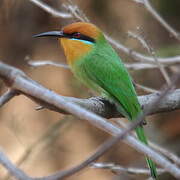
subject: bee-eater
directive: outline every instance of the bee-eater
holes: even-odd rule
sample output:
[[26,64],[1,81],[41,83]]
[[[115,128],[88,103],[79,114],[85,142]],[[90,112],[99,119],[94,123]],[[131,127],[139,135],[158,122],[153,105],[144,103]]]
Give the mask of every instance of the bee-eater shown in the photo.
[[[106,39],[101,30],[94,25],[90,23],[81,22],[77,22],[66,26],[60,31],[54,31],[42,33],[35,35],[35,37],[52,36],[57,37],[64,50],[67,61],[74,75],[82,82],[87,86],[98,92],[110,100],[117,104],[118,111],[125,116],[128,120],[132,121],[136,120],[138,116],[143,112],[138,101],[136,93],[130,76],[121,59]],[[139,140],[143,143],[147,145],[148,144],[142,125],[136,128],[136,133]],[[155,179],[157,178],[156,167],[153,161],[148,157],[146,157],[146,160],[151,172],[151,176]]]

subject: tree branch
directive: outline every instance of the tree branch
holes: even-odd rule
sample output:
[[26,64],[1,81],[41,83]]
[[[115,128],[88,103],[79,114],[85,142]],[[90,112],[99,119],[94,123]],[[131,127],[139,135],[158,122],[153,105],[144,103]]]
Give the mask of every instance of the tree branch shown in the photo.
[[[116,173],[123,173],[121,172],[127,173],[132,175],[133,174],[140,175],[138,174],[146,175],[150,175],[150,173],[149,169],[132,168],[127,167],[123,167],[119,165],[117,165],[113,163],[92,163],[91,167],[94,168],[107,169],[112,171]],[[163,170],[165,169],[157,169],[157,173],[160,174],[166,171]]]
[[55,17],[62,18],[72,18],[72,15],[69,13],[61,12],[52,8],[43,2],[42,2],[39,0],[28,0],[31,2],[42,9]]
[[140,115],[138,119],[137,117],[137,120],[129,124],[128,128],[123,130],[114,137],[111,138],[106,141],[101,145],[99,147],[96,151],[85,160],[79,164],[67,170],[61,171],[49,176],[40,178],[35,178],[38,180],[58,180],[63,179],[72,175],[76,173],[82,169],[86,167],[90,164],[96,160],[106,152],[115,144],[120,140],[124,139],[129,132],[133,130],[139,125],[142,123],[144,116],[143,114],[141,117]]
[[[125,46],[119,42],[115,40],[107,35],[106,36],[106,37],[111,44],[115,46],[115,47],[133,58],[138,61],[142,61],[148,63],[146,62],[152,63],[154,62],[154,58],[149,56],[144,55],[133,50],[132,49]],[[81,21],[90,21],[86,18],[88,17],[83,17],[76,13],[75,12],[76,10],[80,11],[80,10],[77,5],[68,4],[67,2],[66,8],[70,11],[71,15]],[[158,61],[163,64],[165,65],[174,64],[180,63],[180,56],[172,56],[174,57],[161,58],[163,57],[158,57]],[[62,19],[62,15],[58,16],[54,9],[49,6],[48,5],[41,2],[42,1],[32,0],[28,0],[31,2],[35,4],[39,7],[44,10],[47,8],[47,9],[51,9],[53,11],[46,11],[53,16],[61,17]],[[32,2],[34,1],[38,2],[36,3]],[[39,4],[41,5],[38,5]]]
[[28,176],[21,170],[14,165],[0,149],[0,164],[2,164],[8,171],[10,173],[14,176],[19,180],[31,180],[33,179]]
[[[64,100],[80,105],[80,106],[85,108],[90,111],[94,112],[94,113],[106,118],[110,118],[121,117],[123,116],[117,111],[115,104],[113,104],[106,99],[101,97],[93,97],[86,99],[82,99],[78,98],[61,96]],[[161,102],[158,107],[159,108],[156,107],[151,113],[151,114],[155,114],[157,113],[173,111],[173,110],[180,109],[180,89],[176,89],[166,96]],[[43,101],[37,96],[33,96],[30,92],[26,93],[24,89],[20,92],[38,103],[51,110],[58,112],[68,114],[65,111],[53,105]],[[143,108],[147,105],[152,103],[159,95],[158,91],[157,93],[153,93],[148,95],[140,96],[138,98],[140,103]],[[8,66],[8,70],[11,69],[11,70],[15,75],[16,77],[16,71],[18,71],[17,69],[12,67]],[[5,64],[0,63],[0,68],[5,66],[3,65]],[[7,75],[5,73],[4,75],[4,79],[5,79]],[[41,85],[36,83],[33,81],[36,85],[41,86]],[[7,83],[11,80],[8,80]]]
[[[146,8],[159,23],[172,35],[178,40],[180,40],[180,33],[179,33],[166,22],[156,11],[152,6],[149,1],[150,0],[140,0],[139,2],[143,4]],[[137,2],[139,1],[133,0]]]
[[[79,171],[87,166],[91,163],[96,160],[106,152],[115,144],[120,140],[124,139],[126,136],[128,134],[143,122],[145,116],[152,110],[154,106],[158,106],[158,105],[163,98],[168,94],[172,87],[173,86],[169,86],[161,92],[160,96],[153,101],[152,104],[149,105],[145,107],[144,113],[139,115],[136,120],[129,124],[126,129],[123,130],[114,137],[108,140],[99,147],[97,151],[84,161],[78,165],[70,169],[60,172],[57,173],[50,176],[48,176],[46,180],[52,180],[61,179],[69,176]],[[173,84],[178,80],[179,76],[172,81],[172,85]],[[45,179],[43,178],[39,178],[39,180]]]
[[140,33],[143,33],[141,29],[141,32],[138,34],[136,34],[130,31],[128,33],[129,36],[133,38],[138,40],[141,44],[154,59],[154,61],[158,67],[161,73],[168,85],[170,85],[171,81],[170,82],[170,78],[165,68],[162,64],[162,63],[159,62],[157,56],[156,58],[155,52],[153,48],[150,44],[149,40],[147,38],[143,37],[142,36]]
[[[64,97],[65,99],[69,101],[77,104],[103,117],[108,118],[113,118],[122,117],[122,115],[117,111],[116,106],[108,101],[108,100],[101,97],[92,97],[88,99],[81,99],[70,97]],[[180,109],[180,89],[176,89],[166,96],[160,103],[158,107],[154,108],[150,114],[155,114],[159,113],[172,111],[178,109]],[[153,93],[151,94],[142,96],[138,96],[139,101],[142,107],[152,103],[159,95],[159,93]],[[50,109],[59,112],[63,112],[58,110],[60,109],[55,108],[50,108]]]
[[[159,152],[165,156],[174,163],[178,166],[180,165],[180,159],[176,154],[171,152],[171,151],[168,150],[163,147],[160,147],[162,146],[156,144],[153,142],[149,140],[148,139],[148,143],[150,147],[151,147],[158,152]],[[120,123],[120,126],[125,128],[127,127],[127,123],[125,123],[119,119],[114,121],[117,122],[119,125]],[[136,137],[136,135],[134,131],[133,133],[130,134],[135,137]]]
[[[70,102],[66,99],[47,89],[42,86],[28,77],[21,71],[16,68],[13,67],[5,64],[4,63],[0,63],[0,78],[2,78],[7,85],[25,95],[36,99],[41,103],[45,102],[47,104],[51,105],[64,111],[74,115],[91,123],[92,125],[97,127],[115,136],[120,134],[123,130],[121,128],[117,127],[99,116],[96,115],[87,110],[83,109],[74,103]],[[137,140],[133,137],[129,135],[127,135],[124,139],[125,142],[140,152],[143,153],[153,159],[156,163],[160,165],[174,176],[180,178],[180,172],[179,168],[175,165],[171,163],[164,157],[154,151]],[[146,99],[148,100],[148,96]],[[157,96],[159,96],[158,93]]]
[[[97,113],[101,112],[104,116],[110,118],[112,115],[113,110],[116,117],[121,115],[117,113],[115,105],[111,103],[105,99],[98,97],[99,98],[81,99],[60,96],[53,92],[46,89],[42,86],[28,77],[21,71],[17,69],[4,64],[0,62],[0,77],[5,81],[6,85],[19,92],[23,94],[42,105],[48,108],[59,112],[68,113],[75,115],[80,118],[88,121],[95,126],[110,133],[117,137],[115,137],[104,144],[106,148],[102,148],[98,151],[92,156],[79,165],[74,168],[60,172],[51,176],[39,178],[33,178],[34,180],[41,179],[45,180],[56,179],[60,177],[64,177],[68,176],[84,167],[97,158],[104,152],[120,139],[125,138],[124,141],[131,146],[141,152],[145,154],[151,158],[160,165],[177,178],[180,178],[180,169],[165,158],[148,147],[141,143],[131,136],[127,135],[126,137],[124,136],[137,126],[139,122],[136,122],[129,126],[127,130],[124,130],[108,122],[104,119],[90,112],[89,109]],[[29,0],[46,11],[57,17],[67,18],[71,18],[72,15],[79,19],[87,21],[88,19],[80,14],[76,12],[77,7],[69,5],[69,9],[72,14],[60,13],[52,8],[41,2],[36,0]],[[13,174],[19,179],[23,179],[33,180],[29,177],[16,167],[10,166],[11,162],[7,160],[5,161],[0,157],[0,162]],[[130,55],[136,57],[137,53],[125,47],[125,51]],[[154,102],[157,98],[161,99],[161,95],[157,93],[152,94],[156,99],[151,98],[150,100]],[[179,108],[179,100],[174,103],[174,101],[171,103],[176,104],[171,110]],[[159,106],[159,103],[162,108],[162,101],[158,102],[158,107],[151,109],[156,113]],[[101,109],[97,109],[94,103],[100,102]],[[87,110],[86,110],[75,104],[78,104],[83,107],[87,105]],[[0,156],[6,156],[0,152]],[[180,93],[176,91],[172,92],[172,93]],[[108,112],[109,108],[112,108],[109,113]],[[113,44],[115,41],[111,38]],[[153,59],[153,58],[145,56],[145,57]],[[180,97],[178,94],[176,99]],[[138,54],[142,57],[144,55]],[[121,47],[124,47],[118,43]],[[153,63],[150,60],[149,63]],[[141,60],[146,60],[142,58]],[[147,102],[143,103],[146,104]],[[167,109],[167,102],[166,107]],[[9,164],[9,166],[6,165]]]
[[18,95],[18,92],[14,90],[10,89],[9,89],[1,96],[0,97],[0,108],[2,106],[10,100],[15,96]]
[[[33,60],[27,59],[27,64],[33,67],[38,67],[51,65],[54,66],[66,69],[70,69],[68,65],[64,63],[61,63],[50,60]],[[151,69],[160,68],[154,63],[150,63],[148,62],[144,63],[138,62],[140,63],[125,63],[126,68],[127,68],[131,70],[138,70]],[[174,64],[173,62],[169,62],[168,64],[160,63],[165,67],[170,66],[177,65],[177,63]]]

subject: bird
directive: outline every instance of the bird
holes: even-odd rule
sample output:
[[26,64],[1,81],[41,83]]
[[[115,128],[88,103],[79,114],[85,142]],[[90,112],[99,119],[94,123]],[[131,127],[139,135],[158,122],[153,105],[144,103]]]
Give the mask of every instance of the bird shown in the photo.
[[[68,64],[75,77],[88,87],[99,93],[110,101],[115,103],[119,112],[123,115],[130,121],[135,121],[139,115],[143,113],[142,109],[138,100],[136,92],[133,83],[132,79],[118,54],[116,52],[106,39],[102,31],[95,25],[91,23],[83,22],[75,22],[65,26],[59,31],[54,31],[44,32],[33,36],[36,37],[44,37],[49,36],[58,38],[59,43],[63,47],[65,56]],[[148,145],[148,142],[145,134],[143,125],[141,123],[135,130],[138,138],[143,144]],[[153,179],[157,179],[156,165],[150,158],[146,156],[146,161],[149,167],[151,176]]]

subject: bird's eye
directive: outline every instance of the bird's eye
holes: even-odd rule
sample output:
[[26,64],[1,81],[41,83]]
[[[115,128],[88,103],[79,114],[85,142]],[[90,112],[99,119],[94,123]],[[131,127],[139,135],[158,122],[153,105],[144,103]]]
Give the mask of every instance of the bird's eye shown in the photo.
[[76,33],[74,33],[73,36],[75,38],[80,38],[81,36],[82,35],[78,32]]

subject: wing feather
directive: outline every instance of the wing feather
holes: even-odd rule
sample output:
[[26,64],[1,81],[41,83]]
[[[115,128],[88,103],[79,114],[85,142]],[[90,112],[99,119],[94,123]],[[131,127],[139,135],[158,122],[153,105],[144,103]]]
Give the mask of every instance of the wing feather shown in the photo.
[[130,119],[136,118],[138,114],[141,110],[137,97],[136,93],[134,88],[130,77],[126,69],[121,61],[118,56],[112,58],[112,53],[108,54],[107,52],[105,57],[103,54],[95,53],[91,57],[91,59],[86,59],[86,63],[83,64],[83,68],[87,77],[86,79],[87,79],[91,80],[94,84],[94,82],[99,86],[98,88],[103,90],[102,94],[103,93],[112,98],[119,103],[121,107],[121,111],[125,116],[129,116]]

